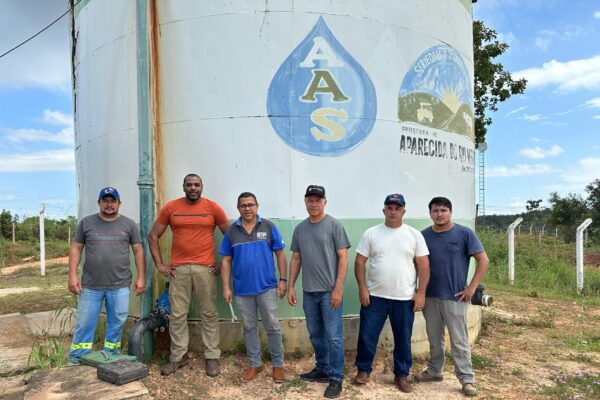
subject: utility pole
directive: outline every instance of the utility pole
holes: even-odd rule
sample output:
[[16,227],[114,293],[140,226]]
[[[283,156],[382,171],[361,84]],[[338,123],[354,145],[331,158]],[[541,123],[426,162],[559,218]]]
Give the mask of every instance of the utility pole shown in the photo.
[[71,237],[71,227],[69,224],[68,229],[68,243],[70,246],[71,241],[70,243]]
[[40,262],[41,276],[45,276],[45,234],[44,230],[45,204],[41,202],[40,209],[39,225],[40,249]]
[[16,243],[15,238],[16,238],[15,234],[16,224],[13,220],[12,225],[12,243],[14,244]]

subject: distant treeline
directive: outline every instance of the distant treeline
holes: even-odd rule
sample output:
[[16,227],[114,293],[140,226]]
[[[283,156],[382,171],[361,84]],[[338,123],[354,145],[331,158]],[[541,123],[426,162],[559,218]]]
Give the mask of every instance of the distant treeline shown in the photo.
[[[28,217],[22,220],[17,215],[13,215],[8,211],[3,209],[0,215],[0,238],[12,240],[13,222],[15,226],[15,240],[22,241],[38,240],[40,232],[39,229],[39,217]],[[73,234],[77,224],[77,220],[73,215],[66,218],[58,220],[45,218],[44,223],[44,232],[46,240],[61,240],[68,241],[70,227],[71,235]]]

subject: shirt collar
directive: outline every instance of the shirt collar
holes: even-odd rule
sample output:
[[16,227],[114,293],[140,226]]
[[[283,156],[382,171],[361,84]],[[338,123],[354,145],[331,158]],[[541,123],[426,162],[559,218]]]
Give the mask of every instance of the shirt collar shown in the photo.
[[[236,220],[236,225],[239,226],[241,226],[241,217],[238,217],[237,222]],[[257,225],[261,223],[261,218],[259,214],[257,214]]]

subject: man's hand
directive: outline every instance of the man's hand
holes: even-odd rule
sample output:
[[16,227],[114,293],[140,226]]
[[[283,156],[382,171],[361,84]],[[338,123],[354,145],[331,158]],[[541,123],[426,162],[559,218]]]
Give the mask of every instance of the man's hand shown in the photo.
[[163,275],[168,278],[175,278],[176,274],[175,273],[175,269],[170,267],[163,264],[159,264],[161,265],[156,265],[157,270]]
[[221,272],[221,262],[219,262],[214,265],[216,266],[211,267],[210,273],[213,275],[219,275]]
[[286,282],[280,280],[278,283],[277,290],[277,294],[280,299],[282,299],[285,295],[287,290],[287,286]]
[[145,288],[146,290],[145,280],[140,278],[138,278],[135,283],[134,286],[134,292],[136,296],[138,296],[145,292]]
[[360,288],[359,289],[359,299],[362,306],[367,307],[370,305],[370,295],[369,291],[366,287],[362,287]]
[[330,296],[330,305],[332,309],[334,309],[338,308],[342,301],[343,293],[343,288],[339,288],[335,287],[331,293]]
[[223,289],[223,297],[226,303],[230,303],[232,300],[232,292],[229,286],[224,286]]
[[420,293],[418,292],[413,295],[414,306],[413,308],[413,312],[422,311],[423,308],[425,304],[425,293]]
[[470,286],[461,291],[456,294],[455,293],[455,297],[458,297],[458,301],[470,302],[472,297],[475,293],[476,287],[471,288]]
[[297,302],[296,299],[295,291],[293,286],[288,286],[288,302],[291,306],[295,306]]
[[68,282],[68,288],[70,292],[77,295],[80,293],[81,289],[81,284],[79,278],[75,275],[69,275]]

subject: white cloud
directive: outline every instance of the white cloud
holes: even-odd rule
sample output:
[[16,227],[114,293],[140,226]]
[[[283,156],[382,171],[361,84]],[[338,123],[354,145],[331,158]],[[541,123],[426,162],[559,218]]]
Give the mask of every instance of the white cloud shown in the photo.
[[0,193],[0,201],[4,201],[6,202],[15,200],[15,196],[11,194]]
[[530,140],[534,142],[543,142],[543,140],[539,138],[535,137],[532,137]]
[[548,117],[544,117],[539,114],[529,115],[530,114],[525,114],[521,117],[518,118],[521,119],[532,122],[534,122],[542,120],[547,118]]
[[515,167],[511,168],[501,166],[495,167],[486,168],[486,177],[498,177],[521,176],[527,176],[544,174],[552,172],[554,170],[551,166],[544,164],[517,164]]
[[543,159],[549,157],[556,156],[560,154],[564,151],[560,146],[556,145],[552,145],[549,149],[544,149],[536,145],[534,148],[527,148],[520,150],[520,154],[525,158],[538,159]]
[[75,163],[74,160],[74,153],[73,149],[62,149],[53,151],[43,151],[35,153],[5,155],[0,160],[0,172],[37,172],[60,171],[73,171]]
[[505,114],[506,117],[514,114],[524,110],[527,109],[527,106],[522,106],[524,107],[519,107]]
[[[16,88],[31,87],[38,87],[65,92],[71,91],[71,72],[69,19],[67,15],[43,33],[26,44],[3,57],[0,63],[0,87]],[[0,47],[0,54],[27,39],[54,20],[68,9],[68,1],[50,1],[20,0],[18,1],[3,1],[0,16],[0,35],[2,39]]]
[[596,97],[585,102],[584,105],[585,106],[591,107],[594,108],[600,108],[600,97]]
[[595,17],[593,18],[600,19],[600,11],[595,11],[597,12],[594,12],[593,16]]
[[539,34],[534,40],[534,45],[544,51],[546,51],[548,48],[552,43],[554,37],[556,37],[557,33],[557,32],[549,30],[542,30]]
[[556,90],[560,92],[570,92],[579,89],[596,89],[600,88],[600,54],[591,58],[561,62],[554,60],[544,63],[542,67],[529,68],[511,73],[514,79],[526,78],[528,82],[528,89],[553,85],[557,86]]
[[48,110],[50,109],[45,109],[43,113],[43,121],[48,124],[52,125],[67,126],[73,126],[73,116],[62,113],[58,111]]
[[600,171],[600,158],[594,157],[587,157],[589,158],[584,158],[578,161],[577,167],[568,170],[559,175],[567,183],[573,183],[582,184],[581,188],[599,177],[598,171]]
[[593,115],[593,119],[600,119],[600,115],[595,115],[594,117]]
[[63,129],[57,133],[53,133],[46,130],[34,129],[9,129],[4,130],[6,137],[11,141],[16,143],[29,142],[38,142],[43,141],[56,143],[70,145],[68,144],[73,144],[74,137],[73,132],[73,128],[67,128]]

